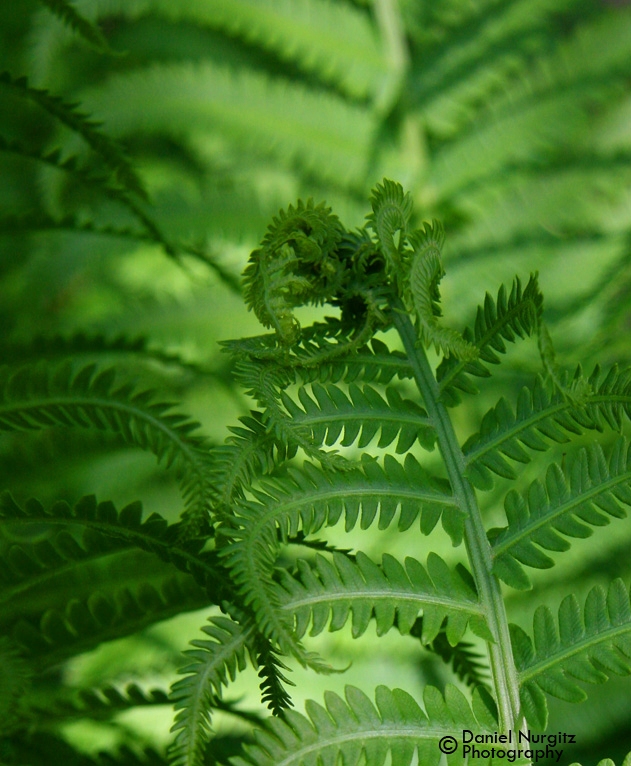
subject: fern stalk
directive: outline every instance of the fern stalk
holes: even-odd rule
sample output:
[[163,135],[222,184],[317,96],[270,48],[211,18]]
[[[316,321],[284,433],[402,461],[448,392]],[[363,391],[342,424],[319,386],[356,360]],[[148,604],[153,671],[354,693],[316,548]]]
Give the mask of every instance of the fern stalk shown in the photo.
[[493,562],[490,548],[482,521],[474,489],[466,477],[465,459],[446,408],[440,398],[440,391],[424,350],[417,342],[416,332],[401,302],[397,300],[393,307],[394,323],[412,366],[414,377],[430,420],[436,431],[439,446],[457,504],[466,515],[464,526],[465,545],[481,602],[484,606],[489,627],[494,639],[489,645],[490,662],[497,699],[500,729],[506,732],[514,730],[520,725],[519,680],[512,649],[506,612],[499,582],[492,573]]

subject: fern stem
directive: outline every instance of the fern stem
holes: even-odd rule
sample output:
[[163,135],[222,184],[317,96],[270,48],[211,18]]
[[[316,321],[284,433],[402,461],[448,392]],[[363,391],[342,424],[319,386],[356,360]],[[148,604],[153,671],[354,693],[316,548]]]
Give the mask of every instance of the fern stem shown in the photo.
[[413,370],[414,377],[430,419],[437,433],[439,447],[445,463],[453,494],[459,507],[465,514],[465,542],[469,560],[480,598],[494,642],[489,644],[488,648],[499,713],[500,730],[507,732],[518,728],[520,703],[518,676],[512,650],[506,612],[499,582],[492,572],[492,556],[474,490],[465,473],[465,459],[446,408],[440,398],[440,391],[424,350],[417,342],[416,332],[401,303],[397,301],[393,307],[394,324],[400,336]]

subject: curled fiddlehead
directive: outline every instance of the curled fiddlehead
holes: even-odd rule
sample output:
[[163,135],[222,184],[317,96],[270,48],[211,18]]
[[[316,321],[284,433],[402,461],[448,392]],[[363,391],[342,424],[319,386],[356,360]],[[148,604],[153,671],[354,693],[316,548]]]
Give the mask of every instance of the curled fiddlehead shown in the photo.
[[274,329],[281,344],[287,346],[294,344],[300,337],[300,326],[293,312],[294,307],[308,303],[322,303],[337,292],[343,271],[337,249],[344,232],[338,218],[323,204],[315,205],[310,199],[306,205],[300,201],[274,218],[259,248],[253,251],[244,274],[245,301],[265,327]]

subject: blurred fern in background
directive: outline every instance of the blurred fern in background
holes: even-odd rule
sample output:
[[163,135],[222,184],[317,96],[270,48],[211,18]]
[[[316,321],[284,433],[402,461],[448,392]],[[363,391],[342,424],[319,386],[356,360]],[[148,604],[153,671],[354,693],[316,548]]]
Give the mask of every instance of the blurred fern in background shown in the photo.
[[[546,302],[545,317],[563,365],[631,361],[631,7],[596,0],[44,0],[0,3],[0,356],[8,401],[44,386],[52,390],[86,368],[73,390],[138,407],[132,439],[116,416],[87,410],[18,424],[24,432],[0,434],[0,485],[9,488],[20,506],[33,495],[45,506],[93,493],[122,507],[141,496],[146,509],[176,523],[181,509],[180,488],[190,509],[212,491],[201,479],[206,443],[223,443],[229,425],[249,407],[235,386],[233,368],[216,342],[260,332],[240,299],[240,274],[269,221],[289,199],[326,199],[349,229],[362,225],[370,189],[386,175],[413,192],[417,222],[438,218],[446,229],[444,303],[451,324],[470,320],[480,293],[538,270]],[[130,598],[138,612],[138,634],[61,666],[34,694],[32,709],[47,710],[54,687],[82,688],[137,680],[139,671],[166,691],[200,615],[142,630],[182,611],[200,609],[207,603],[199,582],[173,575],[147,555],[144,583]],[[131,688],[105,699],[84,696],[90,727],[83,728],[70,700],[51,709],[37,744],[7,744],[0,761],[40,764],[53,746],[63,762],[67,739],[87,751],[150,743],[164,749],[171,711],[164,695]],[[591,751],[621,757],[629,747],[615,745],[631,728],[629,695],[613,686],[586,708],[555,707],[565,730],[582,732],[580,757],[589,760]],[[631,529],[622,525],[593,544],[573,546],[568,565],[545,579],[549,603],[558,603],[555,589],[569,584],[584,593],[603,576],[630,578]],[[151,451],[167,466],[193,425],[183,417],[162,425],[168,409],[133,398],[124,381],[155,390],[205,425],[180,472],[180,484],[156,467]],[[520,390],[538,354],[534,343],[511,356],[474,408],[455,415],[463,434],[471,431],[473,414],[484,412],[498,388]],[[46,538],[45,523],[27,535],[7,524],[0,539],[2,552]],[[226,729],[211,764],[233,753],[241,735],[230,728],[230,703],[226,703]],[[26,600],[0,609],[3,630],[16,615],[40,614],[43,605]],[[0,642],[0,660],[19,679],[36,671]],[[417,673],[439,685],[446,683],[443,666],[429,653]],[[122,552],[106,577],[127,583],[137,565]],[[0,677],[0,713],[7,715],[20,689],[3,689]],[[118,367],[122,382],[96,377],[92,365]],[[91,558],[89,543],[80,551],[66,549],[69,560]],[[374,672],[369,647],[357,673]],[[127,708],[150,708],[146,718],[125,717]],[[466,654],[459,662],[475,675],[477,662]],[[142,537],[147,551],[159,545],[157,535]],[[106,623],[107,596],[94,607]],[[78,586],[59,580],[60,597]],[[409,671],[386,668],[396,682]],[[492,520],[496,494],[485,499]],[[30,374],[10,378],[24,364]],[[69,750],[66,763],[83,763]],[[535,477],[524,468],[523,487]]]

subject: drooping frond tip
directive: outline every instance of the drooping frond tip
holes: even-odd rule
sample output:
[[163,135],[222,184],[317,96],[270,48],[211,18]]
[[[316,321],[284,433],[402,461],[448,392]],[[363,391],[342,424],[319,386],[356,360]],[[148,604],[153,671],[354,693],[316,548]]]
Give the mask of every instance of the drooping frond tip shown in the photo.
[[322,202],[316,206],[311,199],[305,204],[299,200],[295,208],[290,205],[287,211],[281,210],[270,225],[260,247],[253,251],[244,273],[244,296],[247,304],[264,326],[275,330],[282,345],[291,345],[299,339],[300,326],[293,313],[293,308],[310,303],[321,303],[334,296],[342,279],[342,265],[336,249],[345,233],[338,219]]
[[407,237],[411,248],[409,255],[408,277],[404,292],[409,309],[416,315],[420,340],[425,345],[434,345],[437,351],[464,361],[474,361],[479,353],[475,345],[464,339],[460,333],[453,329],[441,326],[437,321],[441,314],[439,284],[445,272],[442,263],[441,254],[445,236],[442,224],[435,220],[431,224],[427,224],[421,229],[413,232]]

